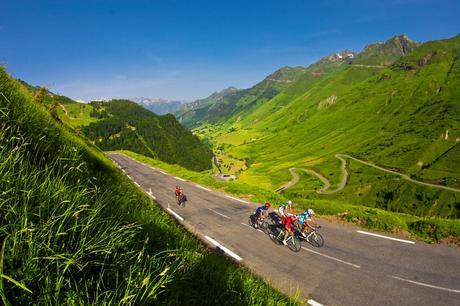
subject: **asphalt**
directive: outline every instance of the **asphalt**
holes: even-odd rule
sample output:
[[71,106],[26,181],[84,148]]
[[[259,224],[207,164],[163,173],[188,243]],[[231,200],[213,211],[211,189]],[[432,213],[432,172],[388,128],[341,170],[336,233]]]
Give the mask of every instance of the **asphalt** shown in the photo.
[[[174,212],[179,223],[200,237],[206,243],[212,247],[218,242],[218,250],[228,256],[223,250],[233,251],[233,259],[251,270],[273,286],[290,295],[297,293],[306,301],[311,299],[324,305],[460,305],[460,249],[443,245],[430,245],[419,241],[409,243],[382,238],[359,233],[357,228],[320,219],[321,233],[325,240],[325,245],[319,249],[304,243],[300,252],[296,253],[284,246],[273,243],[269,236],[248,226],[248,219],[258,205],[244,200],[235,200],[218,191],[209,191],[198,187],[195,183],[182,180],[160,169],[152,168],[121,154],[107,154],[110,158],[146,192],[151,191],[157,203],[170,213]],[[175,204],[174,190],[176,185],[181,185],[188,199],[184,208]]]

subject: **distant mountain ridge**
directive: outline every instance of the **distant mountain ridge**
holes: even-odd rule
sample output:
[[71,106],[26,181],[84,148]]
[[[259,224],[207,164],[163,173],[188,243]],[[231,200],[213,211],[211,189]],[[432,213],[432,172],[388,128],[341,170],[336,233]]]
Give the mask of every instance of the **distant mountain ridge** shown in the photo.
[[169,113],[173,113],[179,109],[186,101],[172,100],[161,98],[151,98],[141,97],[131,98],[130,100],[157,114],[161,115]]
[[193,127],[203,122],[213,122],[225,120],[239,112],[244,111],[272,98],[289,86],[289,84],[297,80],[307,69],[303,67],[283,67],[268,76],[263,80],[250,88],[239,90],[233,87],[230,87],[219,92],[216,92],[204,99],[197,100],[183,105],[175,114],[179,121],[184,125],[188,127]]

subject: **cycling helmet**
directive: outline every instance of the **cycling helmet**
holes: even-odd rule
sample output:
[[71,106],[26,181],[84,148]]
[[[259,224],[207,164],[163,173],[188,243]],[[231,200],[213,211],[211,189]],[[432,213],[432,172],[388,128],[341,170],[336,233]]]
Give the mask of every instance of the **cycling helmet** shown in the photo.
[[269,208],[270,206],[271,208],[271,204],[268,202],[266,202],[265,205],[265,207]]
[[292,206],[292,201],[289,200],[288,203],[289,206]]
[[313,209],[308,209],[307,211],[309,215],[314,215],[315,213]]

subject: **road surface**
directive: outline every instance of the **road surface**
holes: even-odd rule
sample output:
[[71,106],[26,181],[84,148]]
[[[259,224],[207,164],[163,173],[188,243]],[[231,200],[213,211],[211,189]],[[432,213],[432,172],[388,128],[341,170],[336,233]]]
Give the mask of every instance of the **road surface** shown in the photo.
[[[256,209],[256,204],[224,194],[168,174],[163,170],[150,167],[121,154],[107,154],[142,190],[146,192],[185,227],[196,234],[206,243],[253,271],[273,286],[291,296],[297,291],[302,299],[317,302],[324,305],[459,305],[460,297],[460,251],[456,248],[440,245],[430,245],[387,236],[376,236],[372,233],[357,230],[355,227],[318,220],[323,227],[321,232],[325,240],[325,244],[321,249],[304,244],[301,252],[295,253],[284,246],[274,244],[267,235],[248,226],[248,216]],[[189,199],[185,207],[180,207],[175,204],[174,185],[180,185]]]

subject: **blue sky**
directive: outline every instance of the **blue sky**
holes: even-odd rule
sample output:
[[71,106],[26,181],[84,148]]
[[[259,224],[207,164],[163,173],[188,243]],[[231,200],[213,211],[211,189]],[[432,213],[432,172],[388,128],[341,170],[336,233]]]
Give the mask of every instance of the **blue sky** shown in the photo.
[[360,51],[367,43],[384,40],[403,32],[416,41],[424,41],[452,37],[460,32],[460,1],[426,0],[348,1],[266,0],[200,1],[176,1],[172,0],[154,1],[77,1],[65,0],[55,1],[43,0],[28,1],[17,0],[2,2],[0,14],[0,62],[12,75],[35,85],[47,86],[53,91],[77,99],[156,97],[191,100],[207,96],[213,92],[232,85],[241,88],[250,87],[281,66],[305,66],[332,52],[346,49]]

